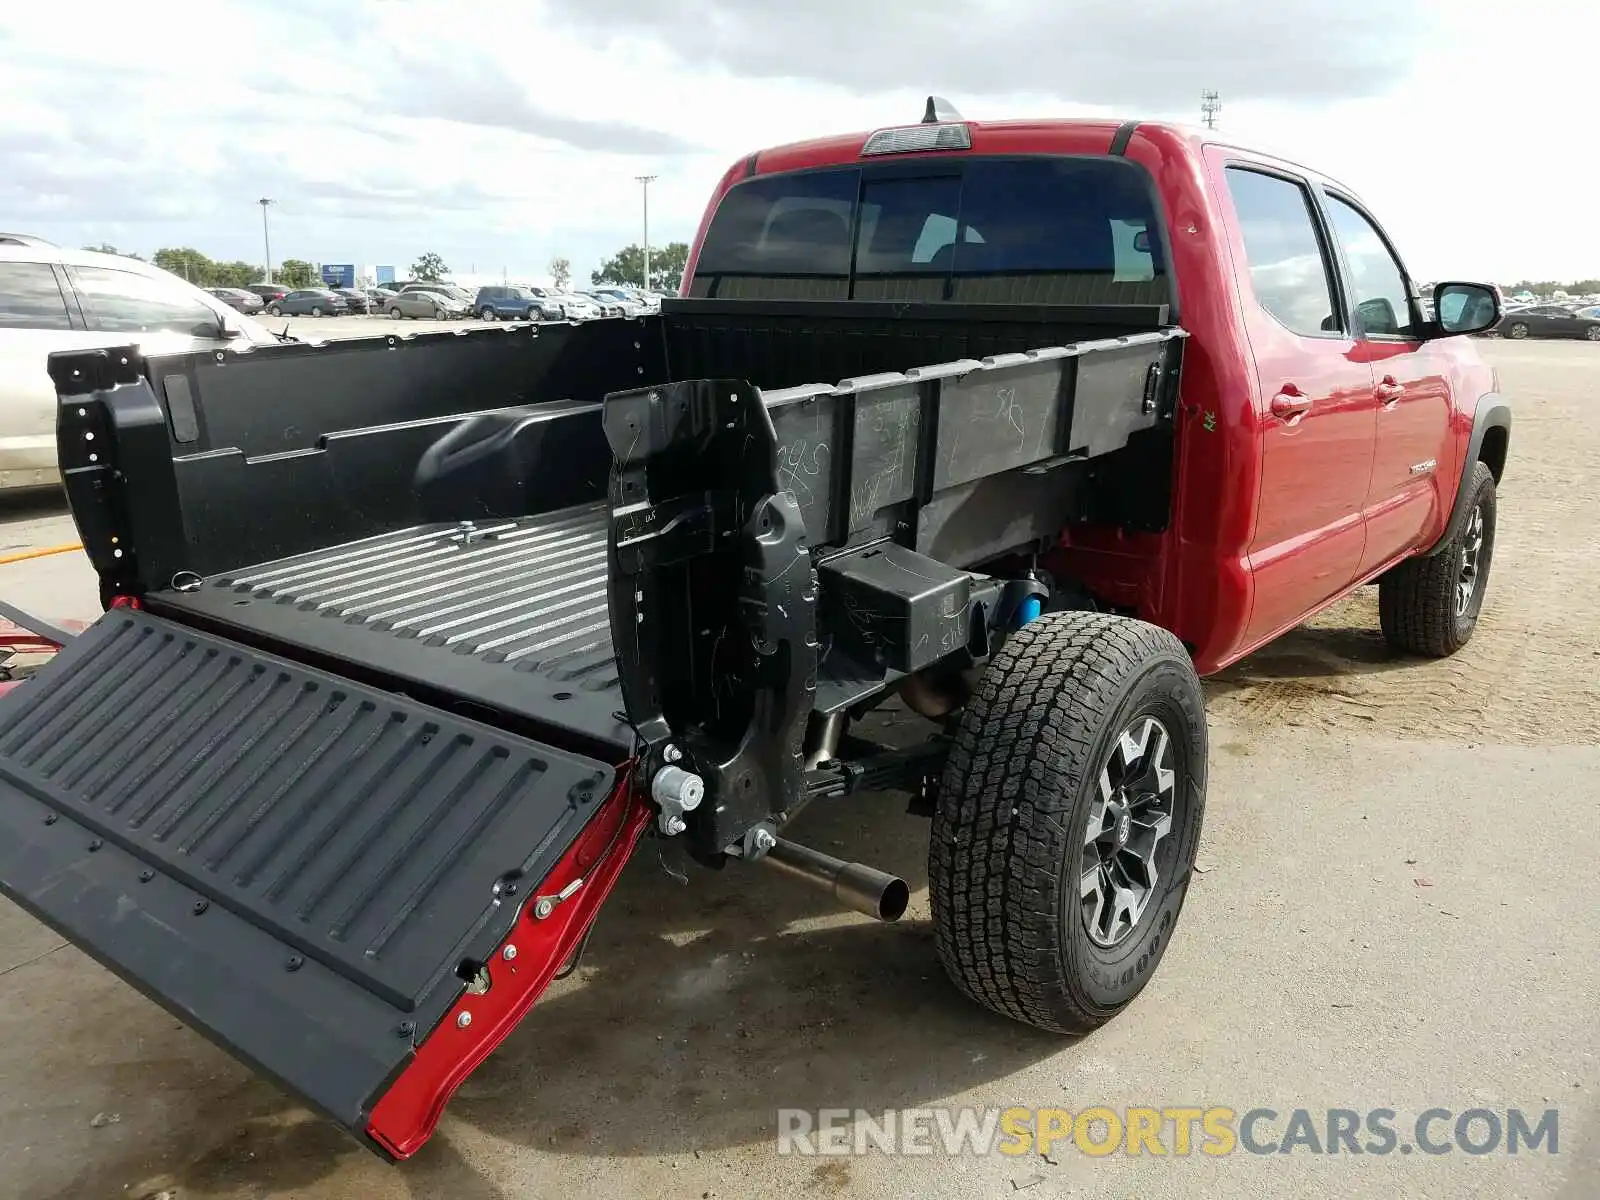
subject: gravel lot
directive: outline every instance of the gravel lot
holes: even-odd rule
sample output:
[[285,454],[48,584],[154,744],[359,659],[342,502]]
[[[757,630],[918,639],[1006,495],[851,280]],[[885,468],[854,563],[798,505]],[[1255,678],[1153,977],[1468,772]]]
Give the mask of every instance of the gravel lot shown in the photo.
[[[1600,989],[1600,610],[1600,351],[1584,344],[1484,342],[1517,409],[1487,609],[1470,648],[1443,663],[1397,660],[1379,638],[1374,594],[1363,592],[1209,683],[1213,770],[1202,864],[1180,931],[1155,981],[1125,1015],[1093,1037],[1071,1044],[1007,1022],[965,1003],[940,976],[926,919],[925,827],[892,796],[807,811],[800,838],[901,872],[915,889],[908,919],[888,928],[835,912],[809,891],[769,875],[696,873],[680,888],[641,854],[605,911],[582,970],[550,995],[458,1095],[434,1141],[406,1167],[386,1168],[7,903],[0,902],[0,1197],[433,1198],[468,1200],[555,1196],[1173,1196],[1592,1197],[1600,1195],[1600,1030],[1592,999]],[[1086,1157],[1069,1147],[1046,1159],[779,1158],[773,1147],[777,1107],[966,1105],[1311,1107],[1560,1110],[1559,1155]],[[0,593],[53,617],[94,616],[93,577],[77,555],[0,568]],[[74,540],[57,500],[0,501],[0,549]],[[355,318],[311,323],[320,332],[396,324]]]

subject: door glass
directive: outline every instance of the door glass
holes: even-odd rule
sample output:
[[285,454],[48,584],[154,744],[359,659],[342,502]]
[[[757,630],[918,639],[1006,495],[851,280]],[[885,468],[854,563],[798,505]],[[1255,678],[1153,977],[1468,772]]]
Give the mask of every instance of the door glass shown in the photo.
[[1307,336],[1342,330],[1343,323],[1336,314],[1333,286],[1322,244],[1313,219],[1310,196],[1302,184],[1252,170],[1230,167],[1226,173],[1244,242],[1252,288],[1259,305],[1290,330]]
[[1408,290],[1402,270],[1375,227],[1363,214],[1338,197],[1330,194],[1327,198],[1331,223],[1349,266],[1357,306],[1364,332],[1371,336],[1405,337],[1416,336]]
[[201,302],[160,280],[113,269],[93,267],[75,267],[73,271],[74,282],[92,310],[98,329],[119,332],[147,332],[170,331],[201,337],[216,336],[221,319]]
[[72,328],[67,307],[49,264],[9,262],[0,264],[0,328],[67,329]]

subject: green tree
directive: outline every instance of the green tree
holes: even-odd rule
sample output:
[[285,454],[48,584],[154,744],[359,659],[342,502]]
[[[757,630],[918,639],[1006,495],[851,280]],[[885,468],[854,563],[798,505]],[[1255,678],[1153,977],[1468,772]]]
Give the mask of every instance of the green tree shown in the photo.
[[569,258],[557,255],[553,257],[549,264],[549,272],[552,278],[553,286],[556,291],[564,291],[569,287],[571,280],[571,263]]
[[312,264],[307,261],[295,259],[284,259],[279,265],[276,272],[277,282],[293,288],[307,288],[315,285],[316,279]]
[[158,249],[153,256],[154,265],[199,286],[216,286],[211,282],[215,264],[206,255],[190,247]]
[[686,242],[673,242],[662,247],[652,246],[650,256],[650,280],[644,281],[643,248],[638,244],[631,244],[618,251],[591,274],[591,284],[618,284],[671,292],[677,290],[687,264],[688,246]]
[[213,282],[208,286],[241,288],[259,281],[261,269],[258,265],[242,261],[236,260],[231,262],[213,262]]
[[434,282],[443,280],[449,270],[441,256],[434,252],[430,251],[422,254],[412,266],[412,275],[415,280],[423,282]]

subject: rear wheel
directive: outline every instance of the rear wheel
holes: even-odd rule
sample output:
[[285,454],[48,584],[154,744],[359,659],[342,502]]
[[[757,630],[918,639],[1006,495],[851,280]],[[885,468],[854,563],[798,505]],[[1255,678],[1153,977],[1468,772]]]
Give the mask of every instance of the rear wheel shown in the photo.
[[1529,327],[1526,323],[1520,322],[1513,322],[1507,329],[1507,335],[1509,338],[1519,340],[1527,338],[1529,331]]
[[480,316],[483,321],[493,321],[497,319],[496,311],[492,307],[486,306],[480,310]]
[[1045,1029],[1081,1035],[1108,1021],[1146,986],[1171,939],[1188,887],[1203,819],[1207,743],[1200,683],[1183,645],[1168,632],[1142,622],[1101,613],[1059,612],[1042,616],[1015,633],[990,663],[963,715],[939,790],[930,846],[930,893],[939,957],[961,991],[996,1012]]
[[1385,574],[1379,582],[1380,625],[1385,639],[1397,649],[1431,657],[1452,655],[1470,640],[1483,604],[1494,549],[1496,522],[1496,488],[1493,474],[1485,463],[1477,461],[1464,482],[1470,507],[1461,529],[1436,554],[1406,560]]
[[321,318],[324,314],[324,310],[319,306],[314,305],[310,311],[310,315],[315,318]]

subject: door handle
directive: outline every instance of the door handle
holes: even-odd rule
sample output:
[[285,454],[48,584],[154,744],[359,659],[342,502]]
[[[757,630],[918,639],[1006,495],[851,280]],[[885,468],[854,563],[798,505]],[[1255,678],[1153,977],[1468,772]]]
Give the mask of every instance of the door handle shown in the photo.
[[1387,406],[1391,406],[1404,395],[1405,389],[1393,376],[1387,376],[1375,386],[1375,396]]
[[1270,409],[1273,415],[1291,424],[1312,407],[1312,399],[1299,390],[1295,385],[1289,384],[1273,396],[1270,402]]

